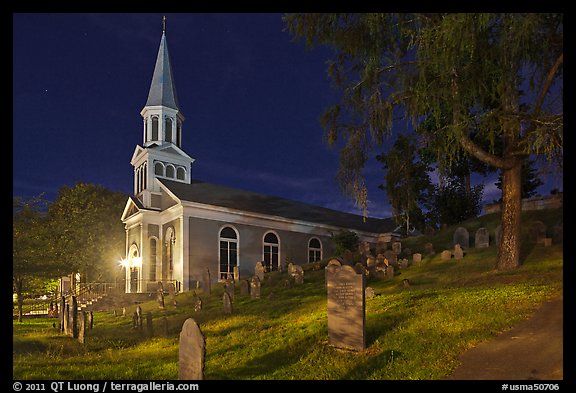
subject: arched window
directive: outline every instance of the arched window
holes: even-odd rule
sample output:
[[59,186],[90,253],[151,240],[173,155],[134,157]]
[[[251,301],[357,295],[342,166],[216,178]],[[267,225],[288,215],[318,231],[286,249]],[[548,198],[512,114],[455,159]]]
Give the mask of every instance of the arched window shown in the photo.
[[170,118],[166,118],[165,121],[165,141],[170,142],[172,142],[172,119]]
[[182,125],[180,121],[177,121],[177,128],[176,139],[177,137],[176,143],[178,147],[181,147],[181,130]]
[[141,263],[140,255],[139,250],[137,245],[133,243],[130,247],[128,255],[128,261],[127,276],[128,276],[126,292],[130,293],[134,293],[139,292],[140,274],[139,274]]
[[164,165],[160,162],[156,162],[154,165],[154,171],[155,175],[165,176],[164,175]]
[[150,238],[150,245],[149,266],[149,280],[152,281],[156,281],[156,268],[157,246],[157,242],[156,238]]
[[182,167],[178,167],[176,171],[176,178],[180,180],[185,180],[185,169]]
[[279,256],[279,240],[276,234],[272,232],[268,232],[264,237],[263,242],[263,259],[265,263],[266,271],[273,271],[278,270]]
[[166,168],[166,177],[171,178],[175,178],[175,169],[173,165],[167,165]]
[[312,238],[309,240],[308,251],[308,261],[309,263],[321,260],[322,258],[322,246],[320,240],[317,238]]
[[238,255],[239,251],[238,242],[238,235],[235,229],[229,226],[226,226],[221,229],[219,236],[219,277],[223,280],[230,276],[233,276],[233,271],[235,266],[238,266]]
[[144,163],[143,166],[143,189],[146,189],[147,187],[147,163]]
[[148,119],[146,118],[144,118],[144,140],[145,142],[149,141],[150,135],[148,133]]
[[157,141],[158,139],[158,127],[159,129],[158,122],[158,117],[156,116],[152,116],[152,139],[153,141]]

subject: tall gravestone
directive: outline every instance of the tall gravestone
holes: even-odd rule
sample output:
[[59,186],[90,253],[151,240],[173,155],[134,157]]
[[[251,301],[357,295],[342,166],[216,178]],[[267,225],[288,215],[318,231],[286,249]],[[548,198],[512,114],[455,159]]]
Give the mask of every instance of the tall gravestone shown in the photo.
[[72,303],[70,312],[71,314],[72,321],[71,325],[71,329],[72,337],[74,338],[78,338],[78,302],[76,296],[72,296]]
[[232,299],[229,294],[228,292],[224,292],[223,295],[223,305],[224,313],[227,314],[232,314],[233,312],[233,306]]
[[202,278],[202,288],[205,295],[210,295],[211,293],[211,281],[210,272],[209,268],[206,268],[203,273]]
[[489,232],[487,228],[481,227],[476,231],[475,236],[475,248],[485,248],[489,247]]
[[263,263],[264,262],[258,261],[255,265],[255,274],[261,282],[264,280],[265,267]]
[[363,274],[356,273],[352,267],[346,265],[340,267],[332,265],[326,267],[327,285],[328,313],[328,328],[329,344],[336,347],[357,350],[364,350],[366,346],[365,315],[365,278]]
[[392,250],[396,255],[400,255],[402,250],[401,242],[392,242]]
[[157,288],[157,300],[159,308],[165,308],[164,293],[163,285],[161,281],[158,281]]
[[79,315],[79,329],[77,337],[79,342],[79,343],[83,344],[85,343],[85,339],[87,327],[87,316],[86,312],[82,311],[81,311]]
[[143,325],[142,309],[140,305],[136,306],[137,328],[142,329]]
[[67,335],[70,335],[70,330],[71,332],[70,325],[71,327],[70,314],[70,306],[67,302],[64,307],[63,324],[63,333]]
[[60,332],[64,333],[65,331],[65,325],[66,309],[65,311],[66,305],[66,301],[64,296],[61,296],[60,303],[60,313],[59,318],[60,328]]
[[181,380],[203,380],[204,376],[205,354],[205,346],[206,344],[205,337],[196,321],[189,317],[184,323],[179,338],[179,371],[178,378]]
[[250,294],[252,299],[260,299],[260,294],[261,286],[259,277],[257,275],[252,278],[250,288]]
[[234,300],[235,290],[235,281],[230,278],[227,278],[224,285],[225,287],[225,292],[230,296],[231,300]]
[[453,237],[453,245],[459,244],[463,248],[469,248],[469,234],[468,230],[464,227],[458,227],[455,231]]
[[92,330],[93,328],[93,322],[94,320],[93,315],[93,311],[89,311],[89,313],[87,315],[88,319],[88,323],[87,326],[88,330]]

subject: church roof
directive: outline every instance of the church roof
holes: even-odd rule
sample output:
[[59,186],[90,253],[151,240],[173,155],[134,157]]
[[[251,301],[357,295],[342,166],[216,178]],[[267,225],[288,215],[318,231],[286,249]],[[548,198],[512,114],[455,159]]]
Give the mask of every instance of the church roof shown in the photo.
[[384,219],[366,218],[365,223],[362,216],[338,211],[278,197],[265,195],[244,190],[198,181],[189,184],[163,179],[158,179],[163,184],[178,198],[183,201],[194,202],[244,211],[327,225],[354,230],[376,233],[385,233],[392,232],[397,226],[391,218]]
[[145,106],[165,106],[174,109],[179,110],[179,103],[177,97],[171,65],[168,50],[165,33],[163,33],[161,39],[160,45],[148,97],[147,101]]

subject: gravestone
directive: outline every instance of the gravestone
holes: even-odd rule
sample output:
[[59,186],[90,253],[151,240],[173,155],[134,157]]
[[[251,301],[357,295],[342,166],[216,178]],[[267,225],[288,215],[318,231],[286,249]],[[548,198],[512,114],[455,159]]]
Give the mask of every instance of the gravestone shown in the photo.
[[541,221],[532,221],[529,226],[528,234],[530,242],[533,243],[543,243],[543,242],[546,237],[546,228],[545,224]]
[[238,266],[234,266],[233,269],[234,280],[237,281],[240,279],[240,274]]
[[294,271],[294,265],[291,261],[288,265],[287,270],[288,275],[292,276]]
[[292,276],[289,276],[291,277],[285,279],[283,283],[284,288],[291,288],[294,280]]
[[336,258],[332,258],[327,264],[327,268],[329,266],[342,266],[342,264],[340,260]]
[[231,278],[227,278],[224,284],[226,293],[231,297],[229,298],[233,301],[234,300],[235,290],[235,283]]
[[88,324],[87,326],[89,330],[92,330],[93,328],[93,311],[91,311],[87,314],[88,320]]
[[252,299],[260,299],[260,291],[261,287],[260,280],[258,276],[254,276],[251,281],[250,290],[250,294]]
[[353,266],[354,262],[354,256],[351,250],[346,249],[342,258],[342,265],[344,265]]
[[65,318],[65,312],[66,304],[65,297],[63,296],[61,296],[60,303],[59,321],[60,325],[60,332],[65,332],[65,322],[64,324]]
[[376,265],[376,258],[372,256],[368,256],[366,260],[366,265],[368,268],[373,267]]
[[248,280],[244,279],[242,280],[240,280],[240,295],[249,295],[250,291],[250,284]]
[[122,309],[122,316],[125,317],[126,317],[126,309],[124,306]]
[[502,226],[500,225],[498,225],[495,230],[495,241],[497,246],[499,246],[501,242],[502,238]]
[[456,244],[454,250],[454,256],[456,260],[459,260],[463,258],[464,254],[462,247],[458,244]]
[[294,271],[292,275],[294,278],[294,283],[297,285],[303,284],[304,282],[304,272],[302,266],[298,265],[295,265],[294,267]]
[[455,231],[453,237],[453,245],[459,244],[463,248],[469,248],[469,234],[468,230],[464,227],[458,227]]
[[84,344],[85,342],[85,338],[87,327],[87,317],[86,312],[82,311],[81,310],[79,317],[79,324],[78,339],[79,343]]
[[410,280],[408,279],[403,279],[403,287],[407,288],[410,287]]
[[71,327],[70,314],[70,305],[67,303],[65,303],[63,319],[63,333],[67,335],[70,335],[70,330],[71,332],[70,325]]
[[430,242],[424,244],[424,251],[426,255],[435,255],[433,244]]
[[365,315],[365,278],[363,274],[357,274],[352,267],[348,266],[337,267],[332,265],[326,268],[327,282],[328,316],[328,328],[329,344],[336,347],[357,350],[364,350],[366,346]]
[[115,308],[113,311],[113,316],[116,317],[117,317],[117,312]]
[[196,293],[194,293],[193,300],[193,308],[195,312],[201,311],[202,309],[202,302],[201,298],[196,295]]
[[366,275],[367,270],[366,269],[361,263],[356,263],[354,266],[354,271],[355,269],[356,273]]
[[143,325],[142,310],[141,306],[139,304],[136,308],[137,323],[137,327],[140,329],[142,329]]
[[384,258],[388,260],[389,265],[397,265],[397,254],[392,250],[386,250],[384,253]]
[[146,329],[148,337],[152,337],[153,335],[153,319],[151,311],[146,314]]
[[552,231],[551,236],[552,234],[552,240],[553,244],[559,244],[563,243],[563,223],[560,223],[552,227]]
[[398,264],[399,266],[399,268],[404,269],[408,268],[408,259],[404,258],[400,260]]
[[489,247],[489,232],[487,228],[481,227],[476,231],[475,236],[475,248],[485,248]]
[[165,307],[164,296],[164,292],[163,285],[161,281],[158,281],[157,292],[157,301],[160,309]]
[[132,327],[133,329],[137,329],[138,327],[138,315],[136,311],[133,312],[132,321]]
[[414,263],[418,263],[422,261],[422,254],[418,253],[416,253],[412,255],[412,259]]
[[211,289],[210,272],[209,268],[206,268],[203,273],[202,276],[202,288],[205,295],[210,295],[211,293]]
[[233,312],[233,308],[232,299],[229,294],[228,292],[224,292],[223,295],[223,305],[224,313],[227,314],[232,314]]
[[76,296],[72,296],[72,303],[70,312],[71,314],[72,321],[71,325],[71,329],[72,337],[74,338],[78,338],[78,304]]
[[168,292],[171,299],[174,300],[175,294],[175,285],[172,281],[168,286]]
[[181,380],[203,380],[204,375],[205,355],[205,348],[206,342],[205,337],[196,321],[189,317],[183,324],[179,337],[179,371],[178,378]]
[[441,259],[444,260],[450,260],[452,256],[452,252],[449,250],[443,250],[441,254]]
[[264,279],[265,268],[263,262],[259,261],[255,263],[255,274],[258,278],[261,283]]
[[393,265],[391,265],[387,267],[385,271],[386,276],[390,278],[393,278],[395,274],[395,269]]
[[370,299],[375,297],[375,292],[373,288],[371,287],[366,287],[365,292],[365,297],[366,299]]
[[397,256],[400,255],[401,251],[402,251],[401,242],[393,242],[392,245],[392,250]]

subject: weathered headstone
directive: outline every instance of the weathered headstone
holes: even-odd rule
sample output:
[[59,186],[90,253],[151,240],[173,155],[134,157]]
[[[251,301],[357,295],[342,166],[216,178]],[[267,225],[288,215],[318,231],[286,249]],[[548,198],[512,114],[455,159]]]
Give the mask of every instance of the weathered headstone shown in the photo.
[[157,292],[157,301],[160,309],[165,307],[164,296],[164,292],[163,285],[161,281],[158,281]]
[[146,314],[146,329],[148,337],[152,337],[153,335],[153,319],[151,311]]
[[71,327],[70,314],[70,305],[67,303],[65,303],[63,319],[63,333],[67,335],[71,335],[71,330],[70,325]]
[[288,275],[292,276],[292,275],[294,271],[294,265],[291,261],[289,264],[288,262],[287,271]]
[[259,277],[258,276],[254,276],[251,281],[250,292],[250,294],[252,299],[260,299],[260,290],[261,286]]
[[546,237],[546,228],[545,224],[541,221],[532,221],[529,225],[528,236],[529,234],[529,239],[531,243],[543,243],[543,242]]
[[404,258],[400,260],[399,259],[398,265],[401,269],[405,269],[409,267],[408,259]]
[[138,329],[138,316],[137,311],[134,311],[132,317],[132,328],[134,329]]
[[229,295],[231,300],[233,301],[234,300],[235,290],[235,282],[231,278],[227,278],[224,284],[225,286],[225,292]]
[[223,295],[223,305],[224,313],[227,314],[232,314],[233,312],[233,308],[232,299],[229,294],[228,292],[224,292]]
[[414,263],[418,263],[422,261],[422,254],[420,253],[415,253],[412,255],[412,259]]
[[202,309],[202,302],[201,298],[196,295],[196,293],[194,293],[193,300],[193,308],[195,312],[201,311]]
[[459,244],[463,248],[469,248],[469,234],[468,230],[464,227],[458,227],[455,231],[453,237],[453,245]]
[[115,308],[113,311],[113,316],[116,317],[117,317],[117,312]]
[[387,267],[385,272],[387,277],[392,278],[394,277],[395,273],[395,269],[393,265],[391,265]]
[[264,262],[258,261],[255,265],[255,274],[261,282],[264,280],[265,267],[263,263]]
[[171,299],[174,300],[175,294],[175,286],[173,282],[172,282],[168,284],[168,292]]
[[495,230],[495,241],[497,246],[499,246],[502,240],[502,226],[500,225],[498,225]]
[[60,311],[59,316],[60,330],[62,333],[65,332],[65,322],[64,324],[66,313],[65,315],[66,309],[65,311],[66,305],[66,301],[64,296],[61,296],[60,301]]
[[243,278],[240,282],[239,287],[240,285],[240,295],[249,295],[250,291],[250,284],[248,280],[244,279]]
[[340,260],[336,258],[332,258],[327,264],[327,268],[329,266],[342,266],[342,264]]
[[142,330],[143,324],[142,309],[140,305],[139,304],[136,308],[137,323],[137,327]]
[[206,268],[203,273],[202,278],[202,288],[205,295],[210,295],[211,293],[211,283],[210,272],[209,268]]
[[79,342],[79,343],[84,344],[85,342],[85,338],[87,327],[87,317],[86,312],[82,311],[81,310],[79,317],[79,329],[77,337]]
[[452,256],[452,252],[449,250],[443,250],[441,254],[441,259],[444,260],[450,260]]
[[92,330],[93,328],[93,320],[94,322],[93,315],[93,311],[89,311],[88,315],[87,313],[88,320],[88,324],[87,326],[89,330]]
[[426,255],[434,255],[435,253],[435,251],[432,243],[430,242],[428,242],[424,244],[424,251]]
[[457,260],[459,260],[463,258],[464,254],[462,247],[458,244],[457,243],[454,247],[454,258]]
[[302,266],[299,265],[295,265],[294,267],[294,271],[292,275],[294,278],[294,282],[296,285],[300,285],[304,283],[304,272]]
[[401,242],[393,242],[392,245],[392,250],[397,256],[400,255],[400,254],[402,250]]
[[487,228],[481,227],[476,231],[475,236],[475,248],[484,248],[489,247],[489,232]]
[[72,320],[71,326],[72,330],[71,329],[72,337],[74,338],[78,338],[78,302],[76,296],[72,296],[72,303],[70,311]]
[[371,287],[366,287],[365,292],[365,297],[366,299],[370,299],[375,297],[375,292],[373,288]]
[[367,257],[366,262],[367,267],[372,267],[376,265],[376,258],[372,256],[368,256],[370,257]]
[[178,378],[181,380],[203,380],[204,376],[205,354],[205,337],[196,321],[189,317],[184,323],[179,338],[179,371]]
[[392,250],[387,250],[384,252],[384,256],[388,261],[389,265],[397,265],[398,261],[397,260],[397,254]]
[[402,282],[403,282],[403,286],[406,288],[410,287],[410,280],[408,279],[403,279]]
[[326,268],[327,280],[328,315],[328,328],[329,344],[336,347],[357,350],[364,350],[366,346],[365,317],[365,278],[363,274],[357,274],[352,267],[348,266],[338,267],[333,265]]

